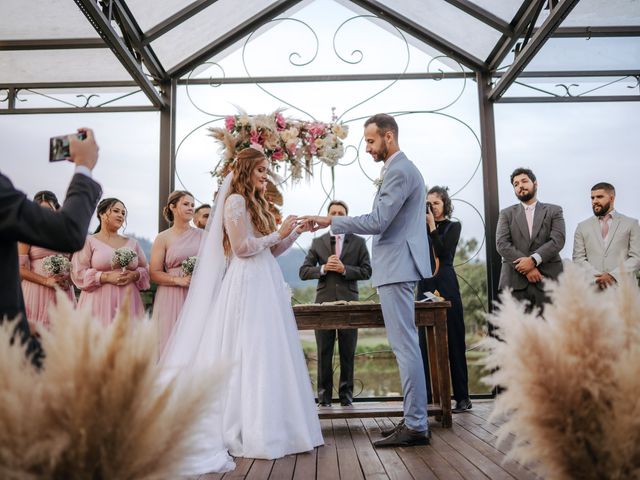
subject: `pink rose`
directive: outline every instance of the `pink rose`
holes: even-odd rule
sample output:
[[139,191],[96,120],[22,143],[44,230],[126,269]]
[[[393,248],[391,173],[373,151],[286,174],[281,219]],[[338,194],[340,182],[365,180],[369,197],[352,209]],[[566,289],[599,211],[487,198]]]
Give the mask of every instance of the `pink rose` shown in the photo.
[[324,136],[325,132],[325,125],[321,123],[314,123],[309,126],[308,130],[310,134],[314,137]]
[[286,122],[284,118],[280,113],[276,113],[275,117],[276,123],[276,127],[278,131],[283,131],[286,127]]
[[251,143],[250,146],[250,148],[252,148],[264,154],[264,150],[263,146],[258,143]]
[[278,147],[273,151],[272,158],[273,160],[280,161],[284,159],[284,151],[279,147]]
[[260,136],[259,132],[255,130],[251,130],[250,133],[250,142],[253,144],[261,144],[260,140]]
[[235,126],[235,117],[233,116],[228,116],[226,117],[225,118],[225,128],[228,130],[226,131],[232,132]]

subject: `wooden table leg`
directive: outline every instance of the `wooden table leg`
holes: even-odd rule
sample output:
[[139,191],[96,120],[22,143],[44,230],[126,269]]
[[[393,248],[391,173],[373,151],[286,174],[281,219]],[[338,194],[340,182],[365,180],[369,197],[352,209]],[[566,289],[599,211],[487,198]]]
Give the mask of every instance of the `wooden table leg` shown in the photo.
[[448,347],[447,326],[446,311],[436,312],[435,329],[435,333],[437,357],[437,361],[439,373],[439,399],[442,409],[442,426],[449,429],[452,425],[451,399],[450,376]]

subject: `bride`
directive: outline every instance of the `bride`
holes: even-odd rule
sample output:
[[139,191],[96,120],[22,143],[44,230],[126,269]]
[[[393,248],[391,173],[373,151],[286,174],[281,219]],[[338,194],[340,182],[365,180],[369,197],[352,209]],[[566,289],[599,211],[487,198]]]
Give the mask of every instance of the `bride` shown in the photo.
[[201,243],[197,265],[185,304],[160,361],[163,368],[172,371],[219,365],[226,365],[226,382],[217,405],[212,405],[202,425],[203,429],[198,452],[188,460],[184,474],[193,474],[230,470],[235,466],[230,456],[269,459],[311,450],[323,443],[314,397],[290,301],[290,292],[275,258],[289,248],[302,232],[309,229],[306,225],[296,226],[296,216],[287,217],[279,229],[264,197],[269,171],[268,159],[259,151],[249,147],[238,153],[231,172],[226,176],[217,196],[206,235]]

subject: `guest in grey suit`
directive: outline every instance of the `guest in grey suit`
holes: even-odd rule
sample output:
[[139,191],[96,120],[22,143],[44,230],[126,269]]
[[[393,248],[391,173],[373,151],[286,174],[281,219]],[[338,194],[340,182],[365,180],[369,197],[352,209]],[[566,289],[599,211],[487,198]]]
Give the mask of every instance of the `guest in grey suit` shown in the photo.
[[636,273],[640,268],[640,225],[637,219],[625,216],[614,209],[615,195],[615,187],[608,183],[602,182],[593,186],[591,190],[591,200],[594,216],[581,222],[577,227],[574,238],[573,255],[573,261],[578,264],[583,265],[593,276],[595,284],[601,289],[605,289],[619,281],[623,272],[634,277]]
[[378,114],[366,120],[364,135],[367,150],[376,162],[384,162],[378,188],[371,213],[355,217],[301,217],[315,223],[318,228],[330,226],[333,233],[353,233],[373,235],[372,258],[373,273],[372,282],[378,289],[387,335],[397,360],[401,379],[404,398],[404,421],[392,430],[382,432],[387,437],[374,443],[377,447],[423,445],[428,444],[430,438],[426,407],[427,402],[425,379],[415,323],[414,288],[419,279],[432,276],[429,260],[425,217],[425,185],[421,173],[399,148],[398,139],[398,127],[394,118],[385,114]]
[[10,180],[0,173],[0,276],[3,282],[0,291],[0,324],[6,318],[16,322],[14,335],[19,335],[23,343],[27,343],[27,353],[35,366],[40,367],[44,355],[36,338],[30,335],[20,281],[17,242],[22,242],[62,252],[73,252],[83,247],[90,220],[101,193],[100,187],[91,177],[91,171],[97,162],[98,150],[92,131],[88,129],[80,129],[88,134],[85,140],[79,140],[74,136],[70,137],[70,160],[76,164],[76,172],[71,181],[62,208],[56,211],[43,208],[38,204],[27,199],[25,194],[14,188]]
[[542,314],[544,305],[549,300],[544,291],[544,282],[545,278],[556,279],[564,269],[559,254],[565,244],[565,224],[561,206],[543,203],[537,200],[537,180],[535,175],[530,169],[518,168],[511,175],[511,183],[519,203],[503,209],[500,213],[497,226],[496,239],[497,252],[502,256],[502,266],[498,289],[510,288],[514,297],[519,300],[529,302],[527,308],[530,312],[536,307]]
[[[358,300],[359,296],[357,280],[368,280],[371,276],[371,267],[369,253],[364,239],[354,234],[338,235],[327,233],[314,239],[306,257],[299,271],[299,275],[302,280],[318,279],[315,302],[319,303],[340,300]],[[340,362],[339,398],[342,406],[352,405],[354,382],[354,359],[358,334],[358,329],[315,330],[318,355],[317,376],[317,387],[318,403],[322,406],[330,406],[332,401],[333,385],[333,355],[336,335],[338,339]],[[347,216],[349,207],[342,201],[334,200],[329,203],[328,216]]]

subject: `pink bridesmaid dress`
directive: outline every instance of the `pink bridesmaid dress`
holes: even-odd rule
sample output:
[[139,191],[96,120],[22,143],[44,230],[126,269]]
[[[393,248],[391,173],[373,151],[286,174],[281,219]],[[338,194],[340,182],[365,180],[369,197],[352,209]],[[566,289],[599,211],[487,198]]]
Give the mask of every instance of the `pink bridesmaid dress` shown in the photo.
[[125,268],[141,273],[138,282],[123,286],[100,283],[100,277],[101,273],[115,270],[110,263],[116,249],[92,236],[88,236],[83,249],[75,253],[72,258],[71,278],[75,284],[81,291],[78,303],[78,307],[90,306],[95,318],[106,325],[111,323],[118,308],[131,290],[130,312],[133,318],[142,318],[144,314],[144,308],[139,291],[150,288],[149,273],[146,258],[136,239],[130,238],[124,246],[136,251],[137,257]]
[[[50,324],[48,312],[48,308],[51,303],[55,304],[55,290],[46,286],[23,279],[21,283],[28,321],[33,326],[40,324],[48,328]],[[50,276],[43,268],[44,259],[49,256],[61,254],[68,258],[72,256],[68,254],[64,254],[40,247],[34,246],[30,246],[28,255],[20,255],[19,258],[21,267],[28,269],[35,273],[45,277]],[[71,283],[66,292],[70,300],[75,303],[75,296]]]
[[[188,288],[177,286],[159,285],[157,289],[153,309],[153,320],[158,327],[159,355],[162,352],[183,306],[188,292]],[[174,241],[166,250],[164,262],[164,271],[172,276],[184,276],[181,265],[186,258],[197,255],[203,230],[196,228],[191,228]]]

